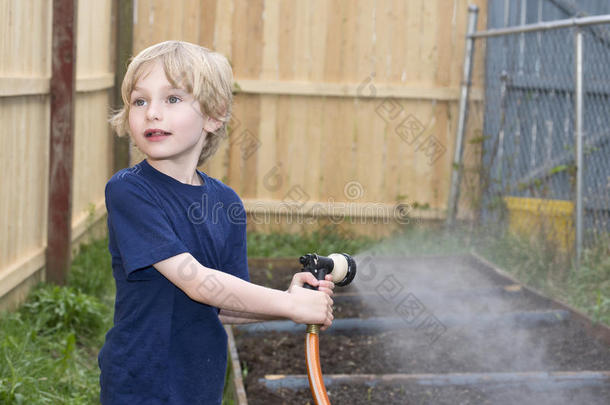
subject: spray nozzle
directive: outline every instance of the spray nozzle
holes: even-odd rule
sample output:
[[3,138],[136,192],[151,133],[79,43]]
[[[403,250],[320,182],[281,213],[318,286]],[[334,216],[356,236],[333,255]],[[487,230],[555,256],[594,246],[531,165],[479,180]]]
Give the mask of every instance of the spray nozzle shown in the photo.
[[[310,253],[300,257],[299,261],[303,266],[303,271],[309,271],[319,280],[323,280],[327,274],[333,275],[333,282],[338,286],[345,286],[352,282],[356,273],[356,262],[350,255],[343,253],[332,253],[327,257],[318,255],[314,253]],[[305,287],[314,289],[312,286],[306,285]]]

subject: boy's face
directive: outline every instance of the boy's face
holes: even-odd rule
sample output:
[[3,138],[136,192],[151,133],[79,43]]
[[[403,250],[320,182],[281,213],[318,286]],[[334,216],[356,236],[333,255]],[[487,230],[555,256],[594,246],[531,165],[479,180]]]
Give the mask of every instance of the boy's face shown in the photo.
[[183,89],[176,88],[168,81],[161,63],[156,61],[144,73],[136,84],[130,96],[129,123],[132,138],[139,149],[149,158],[153,160],[173,159],[181,162],[197,160],[205,141],[206,133],[215,131],[219,126],[218,121],[212,120],[202,114],[199,102],[189,93]]

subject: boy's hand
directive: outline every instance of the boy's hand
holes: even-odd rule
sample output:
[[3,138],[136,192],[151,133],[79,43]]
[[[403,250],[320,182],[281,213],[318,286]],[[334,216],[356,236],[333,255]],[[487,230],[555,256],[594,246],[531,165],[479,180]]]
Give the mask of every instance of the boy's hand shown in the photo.
[[289,288],[287,292],[290,292],[293,286],[297,286],[301,287],[305,284],[309,284],[315,287],[318,287],[318,291],[324,292],[330,296],[333,296],[333,290],[335,285],[330,274],[325,276],[325,280],[317,280],[313,274],[309,272],[299,272],[294,275]]
[[[311,273],[303,272],[295,275],[288,291],[292,299],[291,314],[290,319],[297,323],[308,324],[317,324],[321,325],[321,330],[325,330],[330,327],[334,318],[332,312],[333,301],[330,297],[335,284],[331,281],[332,276],[327,276],[326,281],[318,281]],[[312,285],[320,287],[319,291],[308,290],[302,287],[305,282]]]

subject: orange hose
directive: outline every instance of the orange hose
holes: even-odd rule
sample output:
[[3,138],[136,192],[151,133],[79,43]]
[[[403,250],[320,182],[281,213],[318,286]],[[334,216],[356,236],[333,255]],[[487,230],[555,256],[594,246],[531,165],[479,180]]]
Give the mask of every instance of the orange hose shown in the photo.
[[308,325],[308,331],[306,337],[306,348],[305,346],[308,378],[315,405],[330,405],[330,403],[323,380],[319,355],[319,336],[317,330],[319,328],[312,328],[313,325]]

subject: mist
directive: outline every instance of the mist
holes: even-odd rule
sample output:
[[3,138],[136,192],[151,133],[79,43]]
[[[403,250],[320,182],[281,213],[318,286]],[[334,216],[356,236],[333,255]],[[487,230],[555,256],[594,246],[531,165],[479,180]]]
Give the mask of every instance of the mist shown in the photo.
[[[382,332],[375,341],[377,355],[388,359],[388,373],[422,374],[548,372],[596,369],[596,353],[601,350],[607,357],[608,349],[591,340],[584,344],[598,345],[590,352],[579,343],[575,349],[565,347],[575,340],[582,341],[583,332],[572,322],[563,320],[549,302],[530,295],[518,285],[495,275],[466,253],[451,252],[439,245],[439,249],[429,249],[429,239],[419,250],[416,241],[392,240],[355,256],[358,267],[356,278],[350,286],[335,292],[339,295],[357,295],[362,307],[363,317],[395,318],[397,330]],[[551,403],[555,404],[600,403],[601,396],[593,394],[596,387],[584,387],[568,390],[561,386],[544,387],[534,381],[496,388],[492,385],[460,386],[461,391],[471,391],[475,403]],[[535,316],[551,314],[541,321]],[[528,321],[532,315],[535,321],[523,323],[523,317]]]

